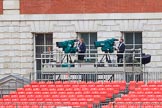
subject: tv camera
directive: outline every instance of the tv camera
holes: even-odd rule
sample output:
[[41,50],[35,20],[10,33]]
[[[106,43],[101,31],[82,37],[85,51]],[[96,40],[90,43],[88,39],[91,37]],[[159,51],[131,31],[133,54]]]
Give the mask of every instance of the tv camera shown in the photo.
[[[94,45],[97,49],[97,47],[101,47],[101,49],[104,53],[105,51],[105,53],[102,58],[101,57],[100,63],[103,63],[104,57],[106,58],[106,62],[109,63],[111,63],[110,56],[109,57],[108,53],[113,53],[114,51],[114,45],[115,41],[118,41],[118,39],[112,38],[110,39],[109,39],[102,41],[96,41],[95,40]],[[103,64],[99,64],[98,67],[102,67],[105,65]]]
[[[62,63],[63,63],[63,62],[66,57],[67,61],[68,62],[64,64],[62,64],[62,66],[63,67],[68,67],[69,65],[67,63],[73,63],[72,62],[72,60],[70,55],[67,54],[72,53],[76,53],[77,51],[77,47],[74,47],[75,43],[76,42],[78,41],[74,39],[75,40],[69,40],[60,42],[56,42],[56,46],[59,48],[63,48],[61,49],[63,50],[65,54],[62,59],[61,62]],[[70,67],[74,67],[74,64],[70,64],[70,66]]]

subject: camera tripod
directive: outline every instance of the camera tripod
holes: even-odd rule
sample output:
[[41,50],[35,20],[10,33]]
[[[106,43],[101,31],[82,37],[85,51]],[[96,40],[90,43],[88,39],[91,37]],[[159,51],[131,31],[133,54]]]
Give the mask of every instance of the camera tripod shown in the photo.
[[[110,55],[107,53],[105,53],[102,57],[100,61],[96,66],[96,64],[93,66],[97,67],[95,66],[100,67],[104,67],[104,58],[105,58],[107,63],[111,63]],[[112,66],[111,64],[110,66]]]
[[101,64],[104,60],[104,56],[105,58],[107,63],[111,63],[110,55],[107,53],[105,53],[102,57],[100,61]]
[[72,63],[71,55],[67,55],[69,54],[65,55],[64,55],[61,61],[62,64],[64,60],[66,58],[67,63]]

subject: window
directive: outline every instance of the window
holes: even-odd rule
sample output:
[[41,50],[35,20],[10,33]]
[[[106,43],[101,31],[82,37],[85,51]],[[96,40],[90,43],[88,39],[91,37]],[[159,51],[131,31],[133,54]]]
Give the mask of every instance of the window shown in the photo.
[[[135,59],[136,55],[137,56],[142,56],[140,55],[142,52],[142,32],[123,32],[125,42],[126,48],[125,54],[126,53],[125,57],[126,63],[131,63],[127,65],[132,66],[134,66],[131,64],[137,62],[141,61],[139,59]],[[143,80],[143,75],[139,73],[135,74],[131,73],[133,72],[128,73],[130,72],[126,72],[126,81],[128,82],[133,80],[138,81]],[[133,52],[136,54],[134,55],[135,57],[133,57]],[[131,49],[136,49],[134,50],[129,50]],[[138,50],[139,49],[141,50]],[[127,54],[128,53],[130,54]]]
[[125,31],[124,36],[126,47],[126,49],[137,49],[141,48],[142,50],[142,32],[126,32]]
[[95,55],[93,54],[97,53],[97,48],[94,47],[94,42],[97,41],[97,33],[92,32],[90,33],[78,33],[78,37],[81,38],[83,38],[86,45],[86,51],[87,55],[85,57],[86,61],[89,61],[94,62],[95,61],[95,57],[94,59]]
[[36,70],[41,70],[41,55],[43,52],[47,52],[48,48],[48,47],[52,47],[50,48],[53,49],[53,39],[52,34],[35,34],[35,52],[36,66]]

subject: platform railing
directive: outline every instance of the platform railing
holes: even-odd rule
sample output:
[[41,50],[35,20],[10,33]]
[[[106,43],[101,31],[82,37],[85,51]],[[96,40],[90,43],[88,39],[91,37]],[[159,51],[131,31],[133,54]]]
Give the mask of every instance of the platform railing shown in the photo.
[[[132,67],[132,69],[133,71],[135,67],[142,67],[141,58],[142,52],[141,54],[141,49],[128,49],[130,50],[126,50],[125,53],[118,54],[123,56],[123,62],[119,63],[117,63],[117,57],[117,53],[91,53],[91,56],[86,56],[90,54],[88,53],[73,53],[66,54],[58,52],[54,52],[50,53],[46,52],[41,54],[41,70],[45,71],[45,70],[61,68],[72,68],[76,67],[79,68],[92,67],[96,67],[96,72],[98,67],[123,67],[124,70],[122,71],[126,71],[126,67]],[[80,55],[85,55],[84,60],[79,60],[76,58]]]

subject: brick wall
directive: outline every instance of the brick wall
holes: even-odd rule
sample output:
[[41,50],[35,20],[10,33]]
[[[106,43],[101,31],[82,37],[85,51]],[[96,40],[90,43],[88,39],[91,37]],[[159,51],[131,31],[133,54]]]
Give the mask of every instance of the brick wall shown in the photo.
[[0,0],[0,14],[4,13],[3,12],[3,0]]
[[143,13],[152,12],[162,12],[162,0],[20,0],[20,13],[23,14],[60,14],[79,13],[137,13],[135,12],[140,13],[145,12]]

